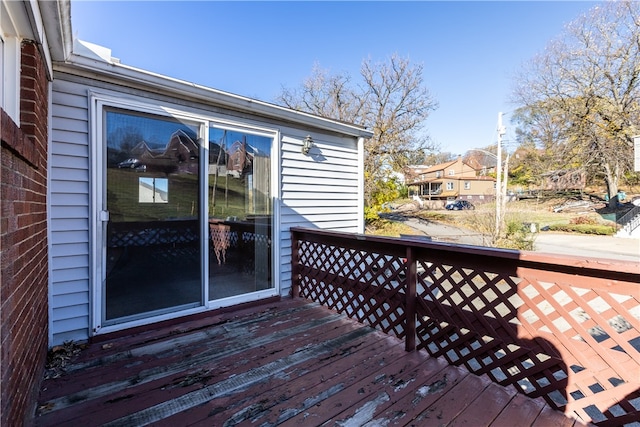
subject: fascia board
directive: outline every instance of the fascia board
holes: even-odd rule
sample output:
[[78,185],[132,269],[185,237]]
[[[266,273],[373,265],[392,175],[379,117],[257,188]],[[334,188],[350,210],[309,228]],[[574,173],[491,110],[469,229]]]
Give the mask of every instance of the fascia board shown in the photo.
[[[69,0],[58,0],[56,1],[41,1],[37,2],[40,8],[44,28],[47,36],[50,54],[52,61],[64,61],[71,53],[73,49],[73,43],[71,21],[71,5]],[[30,0],[33,4],[35,0]]]
[[29,20],[32,33],[32,39],[41,47],[40,50],[43,56],[47,66],[47,72],[49,80],[52,80],[53,72],[52,61],[48,36],[45,30],[43,18],[43,14],[41,12],[39,4],[36,0],[31,0],[24,3],[27,14]]
[[360,126],[347,124],[318,116],[293,110],[265,102],[221,91],[204,86],[158,74],[122,64],[113,61],[107,62],[73,54],[64,62],[56,64],[55,69],[64,72],[75,74],[82,72],[114,82],[128,82],[152,89],[157,92],[183,99],[186,98],[217,106],[290,122],[356,137],[370,138],[374,133]]
[[48,1],[26,0],[28,1],[2,1],[2,29],[8,35],[24,40],[31,40],[37,43],[47,65],[48,78],[51,79],[53,74],[53,61],[64,59],[65,52],[71,52],[69,42],[71,33],[70,12],[70,2],[66,0]]
[[27,11],[28,7],[23,1],[10,1],[2,0],[0,6],[0,27],[6,36],[15,37],[22,39],[34,39],[34,31],[31,25]]

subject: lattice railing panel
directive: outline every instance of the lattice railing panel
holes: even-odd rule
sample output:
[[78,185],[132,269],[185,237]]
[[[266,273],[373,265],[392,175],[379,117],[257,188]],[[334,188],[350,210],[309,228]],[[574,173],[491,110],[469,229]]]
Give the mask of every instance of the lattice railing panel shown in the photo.
[[[621,386],[626,385],[631,393],[637,393],[640,374],[638,363],[640,359],[640,329],[638,325],[640,305],[637,297],[615,294],[605,290],[580,288],[579,281],[565,282],[567,275],[533,271],[531,276],[524,274],[517,276],[501,272],[480,271],[446,264],[427,263],[419,277],[419,292],[417,324],[418,348],[424,348],[432,355],[445,357],[451,364],[463,364],[474,373],[489,375],[494,381],[504,385],[512,384],[532,397],[541,396],[556,408],[575,414],[583,420],[606,421],[608,417],[605,413],[622,391]],[[637,411],[637,404],[626,409]],[[545,281],[535,278],[542,275]],[[548,282],[554,278],[558,283]]]
[[564,396],[566,402],[565,411],[573,412],[597,422],[608,420],[604,412],[621,397],[620,393],[627,388],[627,393],[637,392],[640,375],[638,364],[640,360],[640,327],[638,312],[640,305],[637,290],[634,296],[614,293],[605,288],[583,288],[582,281],[565,275],[557,275],[553,283],[549,277],[539,278],[541,272],[527,272],[528,284],[521,290],[528,309],[522,316],[522,330],[532,336],[544,336],[557,347],[567,368],[568,374]]
[[[376,238],[303,230],[304,239],[294,239],[294,263],[299,263],[293,279],[299,284],[301,296],[315,300],[332,308],[410,340],[413,335],[405,336],[406,315],[414,316],[416,347],[445,358],[452,364],[465,366],[474,373],[485,374],[501,385],[514,385],[519,391],[533,397],[541,396],[552,406],[586,422],[594,422],[600,425],[622,425],[640,419],[640,264],[606,263],[482,248],[470,248],[395,239]],[[411,265],[415,262],[415,293],[407,283]]]
[[107,247],[143,247],[159,245],[170,245],[187,244],[198,242],[200,238],[200,232],[197,221],[187,220],[189,221],[165,221],[143,222],[115,222],[109,223],[108,232]]
[[401,338],[405,336],[404,325],[404,291],[402,287],[405,276],[405,264],[400,258],[349,248],[310,242],[301,242],[299,256],[300,267],[303,272],[300,283],[300,296],[313,300],[386,332]]
[[[463,364],[474,373],[488,375],[495,381],[502,384],[515,384],[529,392],[551,388],[567,376],[557,355],[550,355],[549,347],[534,341],[524,347],[519,335],[520,321],[517,314],[524,303],[517,293],[519,278],[501,274],[482,272],[441,264],[433,264],[425,273],[424,277],[437,292],[430,291],[419,295],[418,314],[418,347],[426,349],[431,355],[444,357],[452,364]],[[535,386],[528,385],[529,378],[535,378]]]

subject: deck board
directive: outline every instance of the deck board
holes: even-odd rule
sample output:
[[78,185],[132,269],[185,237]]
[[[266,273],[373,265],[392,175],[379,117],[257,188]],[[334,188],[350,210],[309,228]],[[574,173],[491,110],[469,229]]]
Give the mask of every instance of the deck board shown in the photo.
[[241,426],[386,425],[513,425],[514,420],[519,425],[574,425],[574,420],[551,410],[542,400],[532,400],[509,388],[496,385],[485,376],[472,375],[463,368],[450,366],[441,358],[431,358],[424,352],[405,352],[401,341],[302,299],[286,299],[261,306],[146,330],[93,343],[67,367],[63,377],[43,381],[35,422],[37,426],[149,425]]

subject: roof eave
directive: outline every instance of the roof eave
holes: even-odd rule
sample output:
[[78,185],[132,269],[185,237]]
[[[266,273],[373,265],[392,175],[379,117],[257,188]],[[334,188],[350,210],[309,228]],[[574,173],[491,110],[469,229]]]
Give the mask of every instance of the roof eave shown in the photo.
[[115,61],[106,61],[101,58],[91,58],[73,53],[64,60],[54,65],[57,71],[75,73],[79,71],[111,79],[115,78],[119,80],[145,86],[161,92],[206,103],[272,118],[276,118],[312,127],[324,129],[351,136],[369,138],[374,134],[363,127],[297,111],[262,101],[226,92],[189,82],[121,64]]
[[[41,11],[43,25],[47,35],[49,52],[53,62],[64,61],[71,53],[73,48],[73,44],[71,20],[71,4],[69,0],[46,1],[39,0],[38,4]],[[35,0],[30,1],[35,3]]]

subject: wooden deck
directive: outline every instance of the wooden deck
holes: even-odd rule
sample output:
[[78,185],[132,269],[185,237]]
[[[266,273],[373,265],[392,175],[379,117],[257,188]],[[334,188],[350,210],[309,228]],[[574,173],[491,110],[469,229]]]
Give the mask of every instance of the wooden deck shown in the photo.
[[450,366],[442,359],[433,359],[423,352],[405,352],[401,341],[302,299],[285,299],[274,303],[163,327],[92,344],[66,367],[63,376],[43,381],[35,422],[39,426],[152,425],[167,426],[303,425],[374,426],[400,425],[415,426],[446,425],[501,426],[569,426],[581,424],[549,408],[542,399],[532,400],[509,388],[498,386],[487,378],[470,374],[463,368]]

